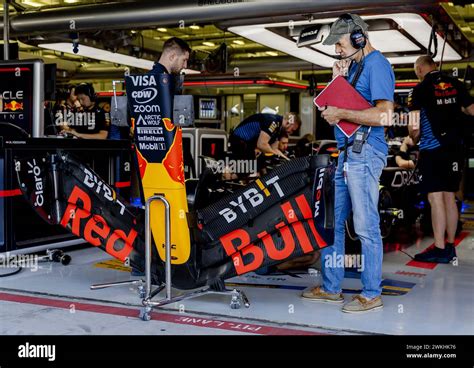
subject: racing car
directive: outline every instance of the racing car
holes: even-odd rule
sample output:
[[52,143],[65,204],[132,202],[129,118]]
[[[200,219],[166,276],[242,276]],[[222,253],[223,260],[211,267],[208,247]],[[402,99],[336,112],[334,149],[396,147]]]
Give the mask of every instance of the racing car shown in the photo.
[[[224,280],[304,255],[332,244],[334,235],[333,213],[334,209],[334,164],[324,155],[297,158],[279,166],[244,186],[225,189],[213,197],[210,189],[213,179],[209,170],[205,170],[198,179],[185,181],[182,146],[182,128],[172,123],[168,75],[147,75],[146,88],[156,85],[155,101],[132,100],[144,79],[128,77],[126,84],[131,112],[138,111],[132,118],[135,140],[132,148],[143,202],[157,194],[164,196],[170,204],[171,234],[171,264],[173,288],[185,290],[194,289],[206,285],[218,290],[224,290]],[[132,206],[90,168],[66,150],[58,150],[53,153],[15,157],[18,181],[24,196],[38,215],[50,224],[59,224],[74,234],[138,270],[145,271],[145,231],[144,210]],[[165,215],[162,203],[153,202],[150,207],[151,217],[150,225],[154,243],[151,266],[152,282],[161,286],[165,281]]]

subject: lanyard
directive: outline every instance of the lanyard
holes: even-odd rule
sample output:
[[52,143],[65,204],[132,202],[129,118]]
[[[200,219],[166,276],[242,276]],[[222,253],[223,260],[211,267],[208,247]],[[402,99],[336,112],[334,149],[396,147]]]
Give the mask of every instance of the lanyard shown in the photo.
[[[355,74],[351,82],[351,85],[355,88],[356,85],[361,75],[364,65],[364,55],[363,55],[361,60],[357,67],[356,73]],[[345,136],[344,145],[344,158],[343,163],[345,169],[346,167],[346,163],[348,155],[348,138],[349,137]],[[363,143],[367,140],[371,130],[371,127],[369,127]]]

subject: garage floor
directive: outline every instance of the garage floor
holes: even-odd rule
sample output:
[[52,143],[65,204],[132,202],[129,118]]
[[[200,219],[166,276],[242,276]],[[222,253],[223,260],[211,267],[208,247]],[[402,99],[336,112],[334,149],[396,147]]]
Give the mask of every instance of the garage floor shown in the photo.
[[[433,242],[433,238],[425,238],[413,244],[389,244],[385,253],[383,269],[384,310],[358,315],[341,313],[340,306],[323,304],[302,300],[299,296],[304,288],[320,283],[320,276],[317,270],[295,272],[291,275],[279,274],[264,276],[252,274],[228,280],[229,287],[237,287],[245,292],[251,303],[250,308],[230,309],[228,296],[208,295],[176,303],[153,311],[151,322],[143,322],[138,317],[141,304],[135,287],[128,286],[90,291],[89,286],[95,283],[119,281],[131,278],[128,270],[99,249],[89,248],[69,252],[73,260],[68,267],[57,263],[43,263],[38,270],[25,269],[18,274],[0,279],[0,334],[222,334],[393,334],[398,335],[451,334],[474,335],[474,234],[470,231],[463,231],[457,239],[458,262],[447,265],[426,264],[412,261],[409,257],[429,247]],[[347,300],[362,287],[357,272],[346,272],[343,288]]]

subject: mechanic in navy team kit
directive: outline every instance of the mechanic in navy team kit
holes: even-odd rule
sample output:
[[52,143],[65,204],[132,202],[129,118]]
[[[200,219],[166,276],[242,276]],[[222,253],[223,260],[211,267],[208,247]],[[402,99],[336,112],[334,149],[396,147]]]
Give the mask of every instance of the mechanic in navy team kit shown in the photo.
[[164,42],[162,52],[159,60],[155,62],[152,69],[149,73],[158,74],[166,73],[167,74],[179,74],[187,67],[187,63],[190,57],[191,49],[189,45],[185,41],[181,39],[176,37],[172,37]]
[[272,114],[259,113],[250,116],[241,122],[231,133],[229,138],[231,151],[234,159],[253,160],[256,158],[256,148],[263,154],[275,154],[276,156],[288,159],[278,148],[278,141],[283,129],[287,134],[291,134],[299,128],[301,122],[297,114],[293,113],[286,113],[284,116]]
[[82,108],[82,110],[75,113],[75,117],[74,121],[62,127],[64,131],[79,138],[88,139],[107,139],[110,126],[110,115],[97,105],[97,96],[91,83],[83,83],[75,87],[74,93]]
[[[442,263],[449,263],[456,255],[454,243],[458,220],[458,209],[456,203],[455,194],[459,189],[462,174],[463,162],[463,123],[468,115],[474,115],[474,101],[461,82],[438,71],[435,63],[430,56],[422,56],[417,59],[414,66],[416,75],[421,81],[411,92],[408,99],[408,106],[411,111],[410,118],[412,119],[409,126],[410,135],[416,142],[419,138],[420,154],[418,166],[421,177],[421,186],[423,191],[428,194],[428,198],[431,208],[432,223],[435,241],[435,247],[429,251],[415,255],[415,259],[419,261]],[[447,238],[445,243],[445,233],[447,233]]]

